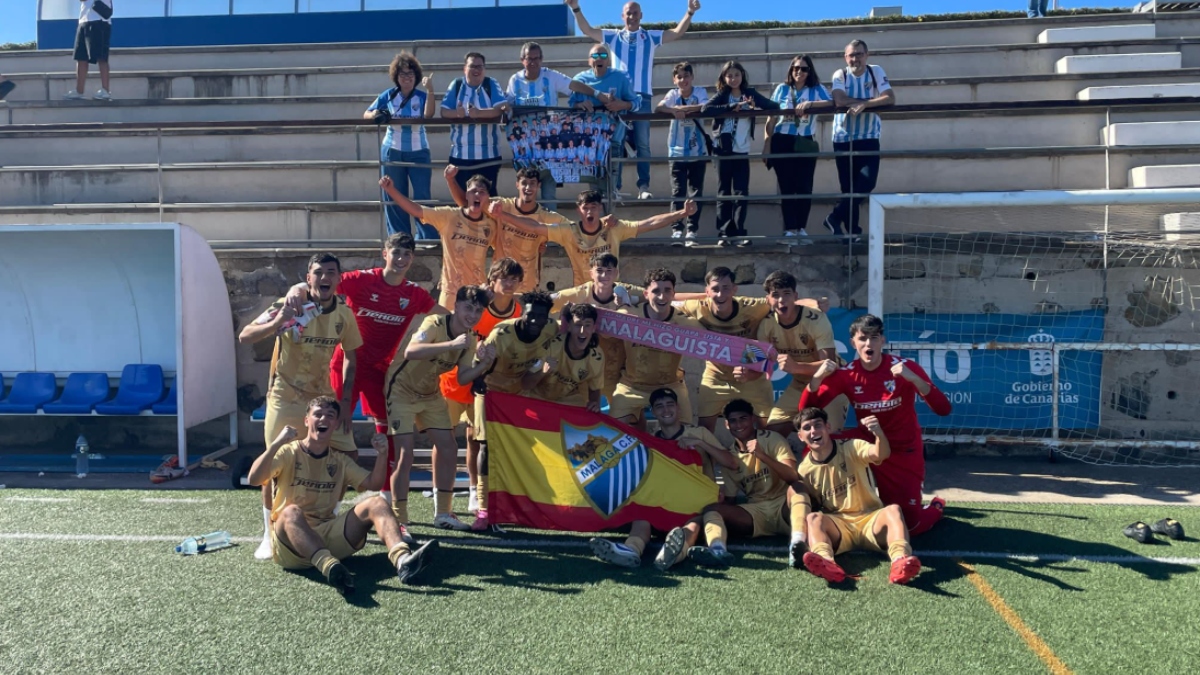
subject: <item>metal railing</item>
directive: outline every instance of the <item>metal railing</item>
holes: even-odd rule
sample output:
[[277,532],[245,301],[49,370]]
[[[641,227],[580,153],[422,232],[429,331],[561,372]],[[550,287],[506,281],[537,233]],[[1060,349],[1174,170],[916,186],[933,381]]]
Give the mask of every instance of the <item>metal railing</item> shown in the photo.
[[[120,18],[141,18],[199,16],[213,16],[342,12],[512,6],[559,4],[559,0],[121,0],[118,10]],[[37,16],[42,20],[62,20],[78,18],[79,0],[39,0]]]

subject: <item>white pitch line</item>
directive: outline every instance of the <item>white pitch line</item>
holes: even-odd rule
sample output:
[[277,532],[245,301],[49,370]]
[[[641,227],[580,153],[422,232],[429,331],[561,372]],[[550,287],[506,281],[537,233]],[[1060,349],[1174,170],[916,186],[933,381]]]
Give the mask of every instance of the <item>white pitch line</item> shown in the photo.
[[5,501],[20,502],[58,503],[75,501],[74,498],[62,497],[29,497],[16,496],[5,498]]
[[211,500],[207,498],[143,498],[138,501],[145,503],[162,504],[174,504],[181,503],[198,504],[211,502]]
[[[960,558],[1013,560],[1027,562],[1061,562],[1072,561],[1125,564],[1164,564],[1200,566],[1200,557],[1163,557],[1130,555],[1095,555],[1014,553],[979,551],[933,550],[918,550],[913,553],[919,557],[936,558]],[[192,535],[125,535],[38,533],[0,533],[0,540],[46,541],[68,543],[109,542],[133,543],[178,542]],[[443,537],[440,542],[454,546],[523,549],[531,550],[552,548],[587,549],[588,543],[580,540],[471,538],[461,537]],[[729,547],[731,551],[779,554],[787,553],[787,547],[736,544]],[[261,537],[232,537],[233,543],[250,544],[261,542]],[[367,543],[380,544],[379,540],[372,536]]]

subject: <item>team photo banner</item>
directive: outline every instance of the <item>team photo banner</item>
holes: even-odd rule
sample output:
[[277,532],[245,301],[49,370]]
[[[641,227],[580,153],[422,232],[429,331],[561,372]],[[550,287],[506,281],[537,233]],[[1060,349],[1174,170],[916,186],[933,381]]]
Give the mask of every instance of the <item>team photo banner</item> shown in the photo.
[[701,456],[697,451],[680,449],[675,443],[646,434],[606,416],[575,407],[490,391],[484,396],[489,470],[488,513],[491,522],[516,524],[540,529],[591,532],[607,530],[638,520],[648,520],[653,527],[665,531],[681,525],[718,498],[718,487],[704,474]]
[[620,122],[614,114],[603,110],[592,112],[580,110],[552,108],[525,108],[517,107],[507,128],[507,138],[513,153],[513,163],[516,170],[532,167],[550,173],[557,183],[577,183],[583,180],[601,179],[605,177],[609,152],[617,126]]
[[773,346],[764,342],[671,324],[605,309],[598,309],[599,317],[597,333],[622,339],[637,344],[730,366],[740,366],[763,372],[769,372],[775,362],[777,354]]

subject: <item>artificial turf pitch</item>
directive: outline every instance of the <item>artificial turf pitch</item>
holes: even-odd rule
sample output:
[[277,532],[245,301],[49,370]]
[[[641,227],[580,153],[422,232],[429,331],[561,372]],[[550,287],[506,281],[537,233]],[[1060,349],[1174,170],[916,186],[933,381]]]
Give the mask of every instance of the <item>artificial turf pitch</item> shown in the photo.
[[[686,563],[663,575],[648,562],[639,570],[618,569],[591,558],[585,536],[512,529],[501,535],[437,532],[419,524],[432,518],[428,500],[412,496],[413,534],[439,537],[442,549],[417,586],[401,587],[380,545],[370,544],[347,564],[357,576],[358,592],[344,599],[315,574],[295,574],[251,557],[262,528],[257,491],[180,492],[0,490],[0,672],[252,672],[256,673],[509,672],[603,673],[786,672],[896,673],[1194,672],[1200,661],[1200,539],[1142,545],[1120,535],[1123,525],[1170,515],[1200,534],[1200,509],[1175,506],[976,504],[949,507],[946,520],[915,542],[925,570],[908,588],[889,585],[883,556],[850,554],[839,561],[860,580],[835,586],[787,566],[784,540],[754,540],[729,571],[705,570]],[[178,539],[218,529],[230,530],[240,545],[192,558],[173,553]]]

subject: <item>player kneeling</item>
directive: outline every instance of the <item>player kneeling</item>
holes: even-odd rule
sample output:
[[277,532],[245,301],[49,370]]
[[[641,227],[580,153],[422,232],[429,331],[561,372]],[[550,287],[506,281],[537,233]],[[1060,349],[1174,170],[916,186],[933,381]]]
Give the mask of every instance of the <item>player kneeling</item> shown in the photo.
[[[858,549],[882,552],[885,548],[891,561],[890,582],[904,584],[916,577],[921,569],[920,561],[913,555],[901,508],[895,504],[884,507],[873,486],[869,466],[879,464],[889,456],[890,448],[879,422],[874,416],[863,418],[862,425],[875,436],[875,444],[857,439],[833,440],[826,412],[820,408],[810,407],[801,411],[794,420],[798,435],[809,451],[798,468],[803,489],[809,493],[818,509],[806,518],[809,551],[802,555],[803,566],[813,574],[831,582],[844,581],[847,573],[835,562],[834,555]],[[792,564],[796,566],[796,554],[803,546],[803,537],[793,531]]]
[[[760,537],[786,534],[803,522],[809,511],[809,500],[806,494],[789,492],[789,485],[797,481],[796,461],[785,439],[777,433],[757,428],[758,411],[747,400],[735,399],[724,406],[723,413],[727,427],[736,442],[728,451],[737,468],[726,467],[722,469],[724,480],[722,488],[726,501],[706,506],[699,518],[669,532],[655,565],[664,570],[686,557],[703,566],[727,568],[734,558],[726,548],[727,531],[746,537]],[[708,546],[695,546],[702,525]],[[739,492],[745,495],[745,503],[733,503]]]
[[251,467],[248,478],[252,485],[272,484],[271,534],[274,560],[286,569],[316,568],[344,595],[354,590],[354,577],[340,561],[358,551],[365,545],[369,528],[374,528],[384,542],[401,583],[408,583],[427,565],[432,552],[438,547],[434,539],[414,550],[402,538],[400,528],[387,503],[377,498],[370,498],[335,516],[334,510],[346,488],[351,486],[360,492],[379,490],[387,478],[387,440],[382,434],[375,434],[373,444],[378,453],[372,471],[367,472],[345,453],[331,452],[330,442],[341,415],[340,405],[333,398],[321,396],[309,402],[304,419],[306,435],[300,439],[295,428],[287,425]]

